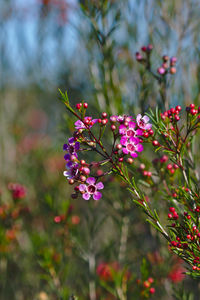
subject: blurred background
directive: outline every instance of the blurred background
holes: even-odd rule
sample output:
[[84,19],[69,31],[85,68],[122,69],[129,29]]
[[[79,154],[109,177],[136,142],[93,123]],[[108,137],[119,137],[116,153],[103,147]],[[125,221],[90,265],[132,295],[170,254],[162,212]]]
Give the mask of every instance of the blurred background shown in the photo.
[[[92,0],[0,0],[0,191],[1,195],[0,212],[0,300],[55,299],[68,299],[73,294],[80,299],[159,299],[179,299],[177,288],[181,293],[183,264],[170,256],[165,243],[144,221],[145,217],[128,200],[130,196],[116,179],[111,178],[101,201],[97,203],[86,203],[81,199],[72,200],[70,196],[73,190],[63,176],[65,165],[62,147],[72,132],[74,120],[68,114],[59,98],[58,87],[63,91],[67,90],[72,105],[83,100],[89,103],[89,113],[94,116],[103,111],[113,114],[127,112],[134,114],[145,111],[158,105],[162,107],[158,84],[135,59],[135,54],[142,46],[151,43],[154,47],[152,58],[152,68],[156,69],[161,65],[161,55],[178,56],[177,72],[169,84],[167,94],[169,105],[199,103],[200,83],[200,2],[196,0],[170,0],[166,1],[154,0],[145,1],[117,0],[104,1]],[[184,286],[189,288],[184,299],[192,299],[189,291],[194,290],[194,299],[198,299],[198,284],[185,279]],[[146,280],[150,277],[154,278],[156,292],[148,294],[138,280]],[[126,283],[126,297],[115,291],[122,281]],[[114,274],[108,275],[111,269]]]

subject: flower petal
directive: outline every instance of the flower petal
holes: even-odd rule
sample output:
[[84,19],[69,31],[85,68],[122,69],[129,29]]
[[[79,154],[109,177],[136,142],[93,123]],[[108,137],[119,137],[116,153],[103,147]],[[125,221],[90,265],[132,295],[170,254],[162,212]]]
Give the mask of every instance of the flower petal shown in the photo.
[[74,138],[72,137],[68,139],[68,143],[71,144],[73,144],[74,140]]
[[64,155],[64,159],[68,161],[68,159],[69,161],[71,157],[70,154],[68,154],[68,153]]
[[68,144],[64,144],[63,146],[63,150],[67,150],[68,148]]
[[119,133],[123,135],[124,134],[125,134],[127,129],[126,126],[122,124],[122,125],[119,126]]
[[142,152],[143,150],[143,145],[141,144],[136,145],[136,148],[135,148],[137,152]]
[[124,147],[127,143],[127,138],[124,136],[123,136],[120,141],[120,142]]
[[73,162],[71,161],[69,161],[66,165],[66,166],[68,169],[72,167],[73,166]]
[[145,123],[148,123],[149,121],[149,117],[145,115],[144,116],[142,119],[143,119]]
[[129,128],[135,128],[136,127],[136,123],[131,121],[128,123]]
[[146,124],[145,129],[148,130],[152,128],[152,124]]
[[85,127],[85,126],[83,122],[79,120],[74,123],[76,129],[86,128]]
[[74,147],[75,151],[78,151],[80,148],[80,143],[78,142],[76,142]]
[[89,200],[90,198],[90,194],[89,193],[86,193],[82,194],[83,199],[85,200]]
[[101,193],[97,191],[93,194],[93,198],[94,200],[98,200],[102,197],[102,193]]
[[102,182],[98,182],[96,185],[96,187],[99,191],[100,190],[104,188],[104,184]]
[[136,132],[137,137],[138,135],[142,136],[143,134],[143,130],[141,129],[137,129]]
[[128,154],[130,152],[125,148],[122,149],[122,150],[124,154]]
[[91,177],[87,178],[86,182],[91,185],[94,185],[96,180],[95,179],[94,177]]
[[132,152],[131,155],[134,159],[135,158],[139,156],[138,155],[136,152]]
[[79,187],[79,191],[82,192],[83,192],[87,190],[87,186],[84,184],[80,184]]
[[134,144],[135,144],[135,145],[139,143],[139,138],[135,137],[130,137],[129,141]]
[[136,118],[137,124],[139,122],[142,117],[141,113],[140,115],[139,113]]

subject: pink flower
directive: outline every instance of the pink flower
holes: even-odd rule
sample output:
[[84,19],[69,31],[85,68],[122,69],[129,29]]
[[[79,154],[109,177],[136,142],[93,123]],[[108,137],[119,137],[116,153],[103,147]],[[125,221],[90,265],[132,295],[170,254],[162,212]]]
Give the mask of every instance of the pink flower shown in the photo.
[[126,138],[128,137],[123,136],[120,141],[120,143],[124,146],[122,150],[124,154],[129,154],[129,152],[131,156],[135,158],[136,157],[139,155],[135,152],[138,151],[136,152],[141,152],[143,151],[143,147],[142,144],[139,144],[139,139],[135,137],[130,137],[130,139]]
[[135,130],[136,124],[135,122],[130,121],[128,124],[128,126],[123,125],[123,124],[119,126],[119,133],[122,135],[126,136],[128,138],[140,135],[142,135],[143,131],[140,129]]
[[85,116],[84,121],[83,123],[81,120],[76,121],[75,124],[75,129],[77,130],[82,129],[86,129],[86,124],[85,126],[84,122],[89,123],[87,124],[89,127],[90,128],[99,120],[95,119],[92,119],[92,117],[86,117]]
[[12,195],[14,199],[21,199],[25,197],[26,195],[26,188],[23,186],[19,184],[15,183],[11,183],[8,185],[8,189],[12,191]]
[[102,182],[97,182],[99,183],[95,184],[96,181],[94,177],[89,177],[88,179],[87,177],[86,183],[89,185],[84,184],[80,184],[79,186],[79,190],[82,194],[83,192],[82,196],[84,200],[89,200],[92,194],[94,200],[99,200],[102,196],[102,194],[97,190],[100,190],[104,188],[104,186]]
[[137,123],[138,127],[144,130],[149,130],[152,126],[153,125],[148,123],[149,121],[149,117],[145,115],[146,116],[141,117],[143,116],[140,114],[138,114],[136,118]]

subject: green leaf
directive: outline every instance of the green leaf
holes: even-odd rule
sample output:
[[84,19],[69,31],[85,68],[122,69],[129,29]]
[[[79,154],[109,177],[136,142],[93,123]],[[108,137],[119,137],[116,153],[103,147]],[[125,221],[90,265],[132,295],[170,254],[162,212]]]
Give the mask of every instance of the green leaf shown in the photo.
[[152,221],[148,219],[145,220],[152,225],[155,229],[162,233],[163,233],[161,229]]
[[68,110],[72,113],[77,117],[77,115],[73,109],[70,105],[68,96],[67,91],[64,93],[59,89],[58,89],[60,93],[62,102],[64,103]]
[[145,186],[149,188],[151,185],[145,181],[140,179],[139,179],[138,183],[140,183],[140,184]]
[[147,262],[145,258],[143,258],[142,263],[140,268],[142,279],[143,281],[147,279],[149,275],[149,272]]
[[102,286],[110,293],[116,297],[116,294],[114,289],[109,286],[106,282],[101,280],[100,282],[101,286]]
[[67,92],[66,90],[65,94],[59,89],[58,89],[60,93],[62,101],[66,104],[69,105],[69,101]]

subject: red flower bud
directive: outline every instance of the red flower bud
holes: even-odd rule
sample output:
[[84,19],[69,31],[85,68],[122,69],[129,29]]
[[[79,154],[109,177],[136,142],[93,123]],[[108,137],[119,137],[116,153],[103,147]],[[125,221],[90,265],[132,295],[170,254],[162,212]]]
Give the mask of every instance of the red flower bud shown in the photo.
[[85,108],[89,107],[88,106],[88,103],[84,103],[83,106]]
[[82,105],[82,103],[78,103],[77,105],[76,103],[76,107],[79,111]]
[[152,142],[153,146],[159,146],[160,145],[158,141],[156,140],[155,140]]

